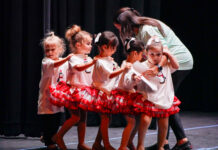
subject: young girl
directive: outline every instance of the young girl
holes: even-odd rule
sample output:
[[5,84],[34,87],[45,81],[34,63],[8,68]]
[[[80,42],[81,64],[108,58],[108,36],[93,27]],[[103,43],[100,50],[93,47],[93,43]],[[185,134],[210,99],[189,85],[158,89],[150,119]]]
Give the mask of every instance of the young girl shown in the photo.
[[145,73],[144,76],[149,79],[152,83],[156,84],[158,89],[157,91],[149,91],[143,83],[139,84],[137,88],[139,92],[146,92],[147,96],[147,100],[143,102],[144,107],[141,111],[142,113],[140,119],[138,142],[137,150],[144,150],[144,137],[151,121],[151,117],[158,117],[158,150],[164,150],[165,139],[167,134],[168,124],[168,117],[173,114],[177,113],[179,110],[178,106],[180,102],[174,95],[173,83],[172,82],[171,73],[179,67],[178,63],[173,55],[169,51],[165,50],[163,52],[163,47],[158,37],[155,36],[150,38],[147,44],[146,48],[146,52],[147,60],[141,64],[146,70],[154,66],[159,64],[163,55],[163,54],[167,56],[168,60],[167,64],[160,69],[158,74],[156,77],[152,77]]
[[95,57],[99,60],[97,60],[93,71],[93,85],[94,89],[89,89],[89,91],[94,91],[90,93],[93,95],[91,96],[95,97],[95,107],[96,111],[102,113],[100,114],[101,118],[101,122],[97,136],[93,146],[93,150],[102,149],[104,148],[100,145],[103,138],[104,147],[107,150],[114,150],[109,141],[108,132],[109,123],[110,117],[110,113],[113,113],[113,97],[111,94],[111,90],[116,86],[118,78],[118,75],[122,73],[127,67],[126,66],[120,69],[119,69],[117,64],[113,59],[111,56],[115,53],[118,43],[118,39],[115,34],[109,31],[106,31],[102,33],[99,33],[95,39],[95,44],[97,45],[100,52],[98,56]]
[[[130,95],[136,95],[134,86],[135,87],[138,81],[139,83],[140,79],[140,76],[137,76],[131,67],[130,69],[122,73],[122,74],[119,81],[118,87],[116,90],[116,97],[118,96],[121,101],[122,102],[118,102],[118,110],[119,110],[125,114],[125,118],[127,122],[127,124],[123,132],[122,137],[121,143],[119,149],[120,150],[126,150],[128,145],[131,150],[135,148],[133,144],[133,139],[136,132],[137,126],[133,132],[133,130],[135,126],[135,115],[131,114],[133,102],[135,99],[130,98],[133,97]],[[135,39],[136,38],[131,38],[130,40],[126,41],[125,47],[125,51],[127,54],[127,59],[123,61],[122,65],[120,66],[125,66],[127,62],[128,63],[132,64],[142,59],[142,52],[145,48],[143,42]],[[138,96],[139,100],[143,97]]]
[[[67,107],[71,115],[71,117],[67,120],[65,122],[61,128],[58,132],[52,139],[57,143],[60,148],[60,149],[65,150],[67,149],[65,143],[64,145],[63,137],[70,128],[77,123],[78,123],[78,136],[79,140],[78,149],[83,150],[88,150],[92,149],[88,147],[84,142],[85,136],[86,124],[87,112],[84,111],[78,107],[80,105],[76,102],[78,102],[80,98],[80,94],[79,92],[81,88],[88,86],[90,86],[92,82],[92,72],[93,68],[92,66],[96,61],[97,60],[93,60],[86,54],[89,54],[91,50],[92,46],[92,38],[91,34],[87,32],[82,30],[79,26],[75,25],[74,25],[69,29],[67,30],[66,35],[65,35],[70,44],[70,46],[71,50],[74,54],[69,61],[68,80],[66,85],[66,83],[62,83],[59,93],[65,93],[60,95],[65,95],[62,100],[64,101],[59,103],[63,103],[63,105]],[[64,103],[66,104],[68,105],[64,105]],[[55,96],[54,92],[53,95]],[[50,90],[53,91],[55,90]]]
[[[176,35],[173,30],[164,23],[159,20],[140,15],[138,11],[132,8],[127,7],[123,7],[118,10],[114,17],[114,21],[113,22],[115,27],[119,30],[122,41],[129,37],[136,36],[137,39],[141,40],[146,43],[150,37],[155,35],[159,37],[163,45],[168,46],[169,50],[176,58],[179,64],[179,69],[172,74],[173,83],[175,92],[179,87],[182,82],[185,78],[191,71],[193,67],[193,58],[190,52],[187,48]],[[188,150],[192,148],[191,144],[186,136],[179,113],[169,116],[169,124],[173,131],[177,139],[177,143],[173,149],[184,149]],[[158,72],[159,67],[155,65],[154,67],[149,69],[148,71],[151,75],[156,76]],[[167,58],[164,56],[158,66],[162,66],[164,62]],[[168,133],[167,140],[169,136],[169,130]],[[154,146],[153,148],[155,148],[155,144]],[[168,146],[170,145],[165,145]]]
[[68,63],[64,63],[73,55],[69,55],[65,58],[58,58],[64,53],[65,49],[65,45],[63,40],[54,34],[54,32],[50,32],[43,40],[42,43],[44,51],[45,56],[42,61],[42,67],[41,78],[39,86],[40,90],[39,89],[38,109],[38,113],[40,116],[42,123],[42,127],[43,139],[48,149],[54,149],[56,148],[55,144],[51,139],[54,134],[58,131],[58,128],[60,124],[61,114],[64,110],[63,107],[57,107],[50,103],[49,99],[50,95],[49,92],[49,88],[50,84],[55,86],[58,82],[59,80],[66,81],[66,71],[68,67]]

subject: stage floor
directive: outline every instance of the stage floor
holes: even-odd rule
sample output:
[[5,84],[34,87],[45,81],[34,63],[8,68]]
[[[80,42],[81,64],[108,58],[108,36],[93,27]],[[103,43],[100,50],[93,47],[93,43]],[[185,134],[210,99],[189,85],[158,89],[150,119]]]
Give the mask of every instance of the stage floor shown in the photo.
[[[180,113],[187,136],[191,142],[194,150],[218,150],[218,112],[211,113],[186,111]],[[40,142],[39,138],[33,138],[29,137],[27,138],[22,135],[16,137],[8,137],[0,136],[0,150],[13,150],[17,149],[21,150],[30,150],[45,149],[43,143]],[[66,144],[69,149],[74,150],[77,148],[77,131],[76,127],[72,127],[72,129],[65,135],[64,139]],[[109,135],[111,144],[116,148],[119,148],[123,128],[109,128]],[[87,145],[92,146],[94,140],[98,130],[98,127],[87,127],[86,136],[86,141]],[[145,146],[151,145],[155,143],[157,138],[157,134],[156,130],[148,130],[146,137]],[[175,137],[171,130],[171,134],[169,140],[170,147],[172,148],[176,142]],[[137,135],[134,140],[135,145],[137,142]]]

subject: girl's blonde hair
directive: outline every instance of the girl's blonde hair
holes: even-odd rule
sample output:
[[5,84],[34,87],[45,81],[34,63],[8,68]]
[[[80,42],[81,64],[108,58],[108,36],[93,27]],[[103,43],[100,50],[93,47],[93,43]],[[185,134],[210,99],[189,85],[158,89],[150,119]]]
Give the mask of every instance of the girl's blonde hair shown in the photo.
[[65,37],[68,41],[69,42],[71,51],[75,51],[76,49],[75,44],[76,46],[77,41],[78,42],[82,43],[84,40],[89,40],[87,39],[92,38],[92,35],[89,33],[83,30],[81,30],[81,27],[77,25],[72,25],[72,27],[68,29],[67,30],[65,34]]
[[46,35],[42,40],[41,44],[44,50],[45,50],[45,45],[48,44],[57,44],[58,47],[60,47],[59,53],[59,57],[61,57],[64,53],[66,49],[65,43],[63,39],[55,35],[53,31],[50,32],[46,34]]

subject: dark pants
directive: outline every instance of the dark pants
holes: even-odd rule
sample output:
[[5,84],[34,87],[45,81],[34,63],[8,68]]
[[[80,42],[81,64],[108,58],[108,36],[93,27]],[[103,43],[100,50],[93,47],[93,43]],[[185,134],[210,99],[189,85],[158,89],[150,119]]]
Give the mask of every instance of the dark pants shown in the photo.
[[[176,137],[177,141],[182,139],[185,138],[186,138],[185,132],[183,127],[181,119],[179,113],[172,115],[169,117],[169,125],[172,129]],[[178,70],[172,74],[172,78],[174,87],[175,94],[178,89],[180,85],[185,78],[191,71],[192,70]],[[168,129],[167,140],[169,137],[169,127]]]
[[[172,115],[169,117],[169,127],[171,127],[175,135],[177,140],[182,140],[180,139],[186,138],[186,137],[182,123],[182,121],[181,121],[179,113]],[[179,87],[182,82],[185,78],[191,71],[192,70],[178,70],[172,74],[172,78],[174,87],[175,94]],[[152,118],[152,123],[149,128],[150,129],[155,129],[156,127],[156,118]],[[171,128],[168,128],[167,139],[169,138],[169,129]]]
[[50,145],[55,144],[51,139],[54,134],[57,133],[58,130],[60,125],[61,117],[61,115],[64,113],[57,113],[55,114],[48,114],[38,115],[40,116],[42,131],[42,135],[45,142],[46,147],[47,146]]

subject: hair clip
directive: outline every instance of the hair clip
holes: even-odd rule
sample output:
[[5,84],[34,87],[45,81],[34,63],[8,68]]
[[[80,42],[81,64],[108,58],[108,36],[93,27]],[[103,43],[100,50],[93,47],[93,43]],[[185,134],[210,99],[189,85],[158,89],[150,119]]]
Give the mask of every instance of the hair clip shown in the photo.
[[98,33],[94,41],[94,43],[100,42],[99,41],[99,39],[101,35],[101,33]]
[[156,42],[157,43],[161,42],[160,41],[159,37],[155,36],[153,36],[148,40],[147,45],[151,45],[152,41]]
[[135,40],[135,38],[133,37],[127,42],[126,40],[127,43],[124,43],[128,46],[126,46],[127,52],[130,48],[130,42]]

